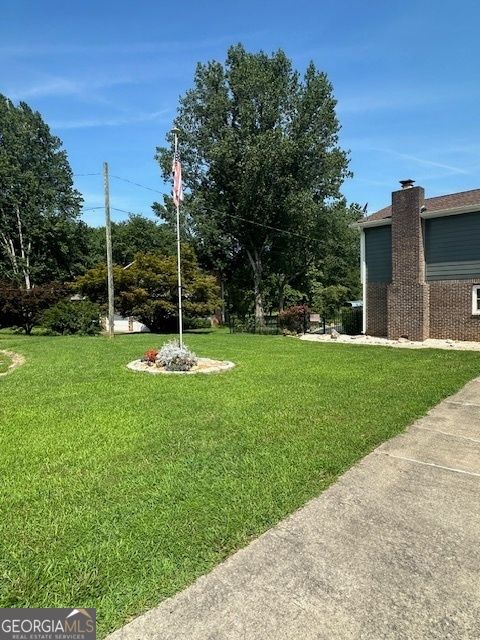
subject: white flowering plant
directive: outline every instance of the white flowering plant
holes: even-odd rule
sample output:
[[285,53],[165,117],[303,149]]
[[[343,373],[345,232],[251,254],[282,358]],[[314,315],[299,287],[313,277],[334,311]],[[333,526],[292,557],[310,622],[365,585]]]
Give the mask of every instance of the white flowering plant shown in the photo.
[[163,367],[168,371],[188,371],[197,364],[198,360],[197,356],[185,345],[181,346],[177,340],[173,340],[164,344],[159,351],[156,357],[156,363],[158,367]]

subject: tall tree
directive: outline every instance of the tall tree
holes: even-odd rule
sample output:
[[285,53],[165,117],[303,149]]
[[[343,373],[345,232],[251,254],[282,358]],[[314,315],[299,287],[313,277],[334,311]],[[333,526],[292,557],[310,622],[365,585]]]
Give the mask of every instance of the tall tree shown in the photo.
[[[214,267],[225,269],[230,262],[243,258],[250,268],[256,315],[261,322],[263,315],[263,292],[265,279],[282,261],[286,282],[299,267],[296,263],[289,266],[284,252],[298,252],[299,243],[286,243],[285,239],[300,234],[306,236],[319,228],[322,212],[340,197],[340,187],[348,172],[347,154],[338,146],[339,125],[335,112],[336,104],[328,78],[311,63],[302,78],[282,50],[270,56],[263,52],[249,54],[241,44],[229,48],[225,64],[214,61],[197,65],[193,87],[181,98],[175,124],[181,130],[180,145],[185,183],[188,189],[184,210],[200,259],[202,242],[207,248],[204,254]],[[171,165],[171,148],[157,148],[157,157],[167,179]],[[164,208],[157,205],[157,213],[168,218],[171,201],[166,197]]]
[[71,224],[79,217],[82,198],[73,187],[72,173],[60,139],[52,134],[40,115],[23,102],[16,106],[4,96],[0,94],[0,251],[3,276],[22,283],[27,290],[35,284],[72,275],[72,262],[76,259],[79,231]]

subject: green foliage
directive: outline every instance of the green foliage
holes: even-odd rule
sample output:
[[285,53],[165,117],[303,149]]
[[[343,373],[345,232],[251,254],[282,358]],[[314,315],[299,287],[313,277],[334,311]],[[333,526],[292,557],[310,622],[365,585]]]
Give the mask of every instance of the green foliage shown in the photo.
[[310,322],[310,311],[306,305],[300,305],[296,306],[293,306],[279,313],[278,318],[278,326],[281,328],[293,333],[303,333],[308,330]]
[[84,249],[85,227],[76,227],[76,220],[80,212],[81,196],[73,187],[72,173],[60,139],[53,135],[39,113],[34,111],[23,101],[17,106],[0,94],[0,274],[2,278],[24,284],[25,288],[57,279],[68,279],[75,271]]
[[27,335],[31,334],[33,327],[39,324],[42,314],[46,309],[65,297],[68,293],[67,288],[56,283],[45,284],[37,286],[32,289],[28,289],[8,283],[0,283],[0,327],[20,327]]
[[[250,54],[239,44],[230,48],[224,64],[214,61],[197,65],[193,87],[181,98],[175,125],[181,129],[180,143],[185,182],[190,191],[183,207],[188,237],[193,239],[202,263],[229,278],[239,261],[248,265],[250,285],[241,288],[252,290],[256,316],[263,316],[265,280],[272,273],[280,274],[282,282],[280,289],[305,273],[312,260],[317,257],[323,231],[322,222],[326,211],[332,211],[340,196],[340,187],[347,174],[347,155],[338,145],[339,124],[336,115],[332,86],[327,77],[311,63],[302,78],[283,51],[277,51],[270,56],[263,52]],[[167,179],[171,175],[171,148],[158,148],[157,157]],[[156,212],[166,220],[173,221],[171,199],[167,196],[163,205],[156,204]]]
[[363,311],[361,307],[357,307],[355,308],[346,308],[342,309],[341,314],[342,324],[344,333],[348,335],[357,335],[361,334],[362,328],[363,315]]
[[[112,245],[113,261],[119,265],[126,266],[133,261],[137,253],[158,253],[162,255],[172,255],[175,251],[175,234],[171,227],[165,224],[160,224],[154,220],[149,219],[141,215],[135,215],[131,214],[128,220],[112,224]],[[106,250],[105,227],[89,228],[89,260],[92,266],[105,262]]]
[[399,433],[438,402],[480,374],[480,355],[474,352],[425,349],[414,350],[307,343],[269,336],[231,335],[218,331],[203,335],[189,335],[189,344],[196,353],[239,363],[229,374],[214,376],[144,376],[126,371],[124,366],[152,345],[152,336],[144,334],[105,338],[0,336],[0,348],[25,354],[27,364],[1,380],[1,435],[0,462],[3,489],[0,493],[0,607],[50,607],[56,603],[97,607],[98,638],[180,590],[328,487],[338,476],[382,442]]
[[[153,254],[137,254],[134,261],[127,270],[117,266],[114,270],[115,302],[117,310],[125,316],[134,316],[154,331],[167,331],[176,329],[178,312],[177,269],[176,256],[169,256]],[[213,313],[218,304],[218,289],[215,278],[207,274],[200,269],[194,254],[190,247],[183,245],[182,250],[182,271],[183,307],[186,317],[204,317]],[[76,280],[76,288],[95,302],[105,303],[107,299],[107,280],[106,267],[102,265],[90,270]]]
[[349,291],[347,287],[340,285],[332,285],[324,287],[320,284],[316,284],[313,289],[312,304],[312,308],[319,313],[326,319],[332,319],[344,305],[348,298]]
[[210,318],[194,317],[190,317],[188,316],[183,318],[183,326],[185,330],[206,329],[212,329],[212,324]]
[[83,335],[96,335],[100,333],[101,329],[101,320],[100,316],[101,312],[99,305],[93,303],[85,300],[83,301],[61,301],[56,304],[45,311],[42,318],[42,326],[47,329],[50,333],[55,334],[68,335],[72,334]]

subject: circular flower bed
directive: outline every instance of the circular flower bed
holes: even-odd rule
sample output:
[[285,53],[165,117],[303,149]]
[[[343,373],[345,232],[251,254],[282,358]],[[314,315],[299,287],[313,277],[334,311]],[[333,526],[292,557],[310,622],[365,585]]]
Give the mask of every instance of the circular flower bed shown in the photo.
[[149,363],[141,359],[130,362],[127,366],[130,370],[154,374],[195,374],[202,373],[206,374],[211,373],[216,373],[232,369],[235,365],[233,362],[216,360],[205,358],[197,358],[197,363],[188,370],[181,371],[177,370],[175,371],[167,370],[164,366],[159,366],[155,363]]
[[211,373],[218,372],[230,369],[235,366],[232,362],[226,361],[213,360],[208,358],[199,358],[185,345],[181,345],[175,340],[164,344],[160,350],[150,349],[146,351],[143,358],[130,363],[126,366],[132,370],[155,374],[162,373],[166,374],[173,373],[193,374],[198,373]]

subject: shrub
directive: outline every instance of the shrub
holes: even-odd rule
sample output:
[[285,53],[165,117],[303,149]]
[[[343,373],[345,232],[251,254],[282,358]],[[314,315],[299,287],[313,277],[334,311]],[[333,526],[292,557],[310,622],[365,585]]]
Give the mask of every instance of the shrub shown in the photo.
[[279,313],[278,318],[278,325],[281,329],[285,329],[291,332],[302,333],[309,329],[309,325],[310,309],[305,305],[299,305],[297,306],[293,306]]
[[55,283],[40,285],[28,290],[22,288],[17,285],[9,283],[0,284],[0,327],[20,327],[27,335],[31,334],[33,327],[39,323],[45,310],[67,296],[67,289],[62,285]]
[[362,320],[363,312],[362,307],[356,307],[354,308],[348,308],[342,309],[341,314],[343,330],[347,335],[359,335],[362,330]]
[[196,317],[188,317],[188,316],[183,319],[183,326],[185,330],[202,329],[212,329],[212,324],[210,318]]
[[145,362],[150,363],[152,364],[156,362],[157,357],[158,353],[158,350],[154,349],[150,349],[146,351],[142,360]]
[[61,301],[44,312],[42,320],[42,324],[50,333],[64,335],[74,334],[81,335],[96,335],[101,331],[100,310],[99,306],[88,301]]
[[196,355],[185,346],[181,347],[177,341],[173,340],[164,344],[158,353],[156,360],[157,364],[164,367],[168,371],[189,371],[198,361]]

